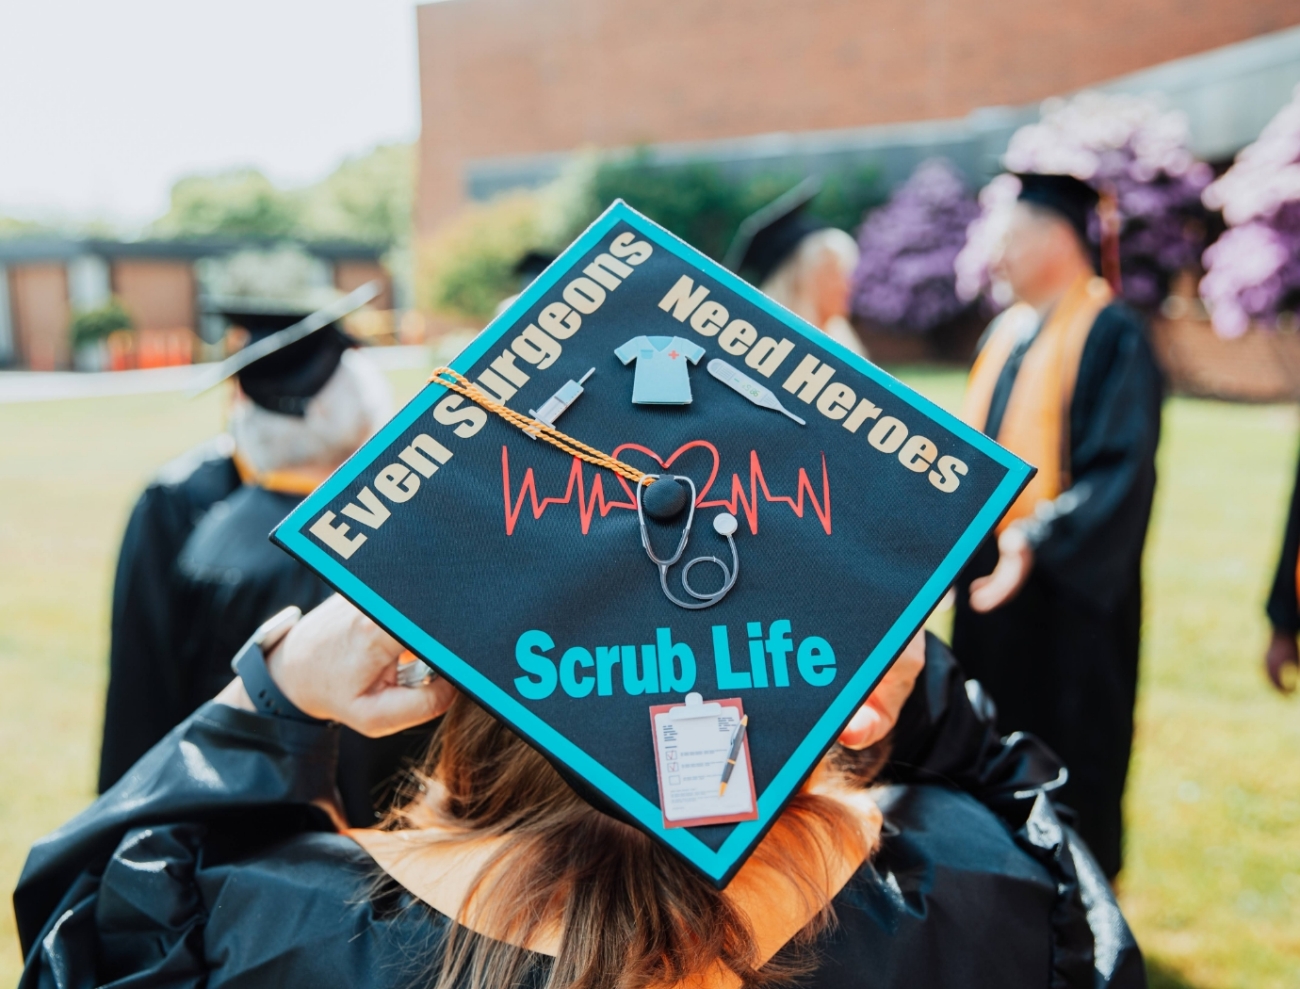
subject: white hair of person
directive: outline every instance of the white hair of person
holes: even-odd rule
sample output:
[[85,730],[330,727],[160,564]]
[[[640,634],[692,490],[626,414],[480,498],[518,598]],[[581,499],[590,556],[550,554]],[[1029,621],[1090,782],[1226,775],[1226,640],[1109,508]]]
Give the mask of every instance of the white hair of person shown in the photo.
[[863,358],[867,357],[866,349],[846,318],[850,278],[860,259],[860,249],[851,234],[837,228],[825,228],[806,235],[791,256],[762,283],[761,290],[770,297],[825,332],[839,343]]
[[835,265],[842,276],[846,287],[849,278],[857,265],[860,255],[857,243],[850,234],[837,228],[825,228],[809,234],[802,239],[794,252],[760,285],[763,292],[797,314],[819,326],[824,322],[823,305],[817,297],[820,281],[818,275],[824,265]]
[[355,349],[343,352],[338,369],[307,405],[302,417],[273,412],[259,406],[241,392],[237,395],[230,416],[229,428],[238,452],[259,474],[288,469],[318,468],[330,470],[342,463],[387,421],[392,411],[392,392],[387,378],[372,361]]

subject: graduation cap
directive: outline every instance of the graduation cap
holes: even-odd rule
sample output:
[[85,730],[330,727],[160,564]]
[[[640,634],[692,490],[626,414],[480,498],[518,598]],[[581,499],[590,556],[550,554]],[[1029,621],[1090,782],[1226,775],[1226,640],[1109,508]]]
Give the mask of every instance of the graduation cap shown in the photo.
[[1069,222],[1084,245],[1088,245],[1088,219],[1100,200],[1098,192],[1085,182],[1071,174],[1014,173],[1021,183],[1018,201],[1028,203],[1050,211]]
[[820,179],[811,175],[770,203],[743,220],[724,257],[725,266],[735,272],[749,275],[753,284],[761,284],[797,249],[800,242],[809,234],[826,228],[828,224],[808,215],[805,208],[823,187]]
[[357,344],[338,324],[338,320],[375,298],[383,287],[373,280],[313,313],[281,305],[242,301],[216,306],[216,312],[249,332],[250,343],[203,375],[190,394],[194,396],[236,375],[243,391],[259,406],[281,414],[303,416],[308,402],[323,388],[338,367],[343,352]]
[[734,874],[1031,476],[1032,468],[618,200],[420,393],[280,525],[272,537],[423,659],[535,746],[594,804],[635,824],[721,886]]

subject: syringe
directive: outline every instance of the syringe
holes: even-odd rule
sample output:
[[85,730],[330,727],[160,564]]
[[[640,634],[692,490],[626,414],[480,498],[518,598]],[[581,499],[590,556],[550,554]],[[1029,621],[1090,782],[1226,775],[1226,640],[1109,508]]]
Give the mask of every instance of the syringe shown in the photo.
[[[530,414],[539,422],[552,427],[561,414],[568,409],[583,392],[582,386],[594,372],[594,366],[577,381],[570,379],[537,410],[530,410]],[[536,439],[538,434],[534,431],[524,430],[531,438]]]

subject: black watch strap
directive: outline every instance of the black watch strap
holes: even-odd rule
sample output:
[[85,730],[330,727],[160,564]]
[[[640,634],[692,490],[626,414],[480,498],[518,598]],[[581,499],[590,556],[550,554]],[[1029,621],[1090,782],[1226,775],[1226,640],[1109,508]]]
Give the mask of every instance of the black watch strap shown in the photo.
[[246,690],[256,709],[261,713],[311,724],[327,724],[324,720],[310,716],[293,704],[274,682],[267,668],[265,657],[261,647],[254,639],[250,639],[232,661],[232,667],[243,682]]

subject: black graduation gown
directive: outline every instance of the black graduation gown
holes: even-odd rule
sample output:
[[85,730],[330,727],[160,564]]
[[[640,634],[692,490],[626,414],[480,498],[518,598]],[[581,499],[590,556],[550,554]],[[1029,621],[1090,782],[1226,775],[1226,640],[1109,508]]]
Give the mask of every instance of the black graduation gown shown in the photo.
[[[1077,812],[1078,828],[1111,878],[1122,863],[1122,796],[1130,755],[1137,679],[1141,612],[1141,562],[1156,480],[1155,455],[1159,437],[1163,384],[1141,319],[1124,304],[1110,304],[1098,315],[1084,348],[1070,411],[1070,465],[1076,506],[1039,527],[1033,572],[1016,598],[990,614],[974,614],[968,603],[970,581],[992,571],[997,559],[996,539],[989,539],[959,576],[952,646],[967,670],[985,686],[997,703],[1002,731],[1030,731],[1044,740],[1065,761],[1070,777],[1059,798]],[[1009,357],[991,401],[986,432],[996,438],[1023,351]]]
[[98,781],[100,794],[114,784],[139,758],[198,705],[188,703],[181,682],[182,671],[174,659],[174,628],[187,622],[178,604],[173,573],[180,552],[201,518],[214,505],[239,488],[241,481],[232,459],[233,441],[223,435],[187,453],[165,466],[136,502],[129,520],[118,559],[113,591],[108,685]]
[[1297,462],[1297,477],[1291,499],[1279,561],[1267,604],[1267,614],[1273,628],[1277,631],[1294,635],[1300,634],[1300,602],[1297,597],[1297,558],[1300,553],[1300,458]]
[[[428,982],[450,921],[389,881],[359,846],[333,830],[317,804],[332,793],[338,729],[272,718],[211,703],[183,723],[92,807],[33,847],[13,899],[26,964],[22,989],[108,985],[280,987],[298,985],[403,989]],[[1057,777],[1059,764],[1038,742],[1025,736],[1000,741],[943,644],[930,640],[924,677],[902,712],[881,804],[887,818],[881,850],[834,899],[839,924],[821,937],[818,967],[805,984],[823,989],[874,986],[883,989],[1102,987],[1133,989],[1146,985],[1141,955],[1093,858],[1058,818],[1042,786]],[[524,984],[541,985],[550,963],[536,955]]]
[[[232,680],[231,658],[262,622],[290,604],[308,612],[333,592],[320,578],[269,541],[268,534],[301,500],[301,496],[240,484],[210,505],[168,563],[162,546],[150,540],[157,517],[173,510],[174,499],[157,501],[156,485],[148,490],[132,520],[141,519],[141,535],[134,539],[129,528],[122,561],[149,560],[148,575],[157,586],[151,595],[137,595],[123,608],[130,626],[156,629],[154,647],[133,658],[114,635],[114,680],[124,673],[115,691],[112,687],[105,722],[105,754],[101,767],[101,787],[113,784],[139,756]],[[427,742],[428,730],[416,730],[373,741],[344,729],[339,762],[339,783],[344,811],[353,825],[371,825],[391,794],[390,782],[404,760],[419,754]],[[129,735],[137,752],[106,741]],[[135,689],[147,682],[149,691]]]

